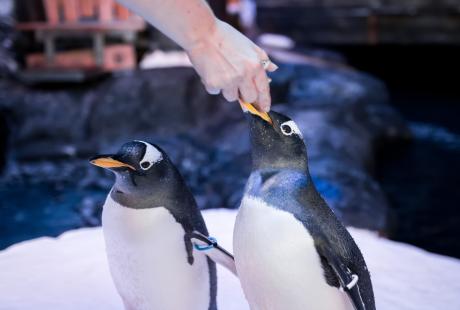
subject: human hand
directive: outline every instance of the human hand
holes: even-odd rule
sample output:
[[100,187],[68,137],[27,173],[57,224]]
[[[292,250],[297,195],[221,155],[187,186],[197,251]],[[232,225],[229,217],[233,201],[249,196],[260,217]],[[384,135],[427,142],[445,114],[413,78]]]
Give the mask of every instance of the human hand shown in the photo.
[[[195,69],[200,76],[209,94],[218,94],[221,90],[224,97],[229,101],[235,101],[239,98],[247,102],[252,103],[260,110],[266,112],[270,111],[271,101],[269,86],[269,80],[265,71],[273,72],[278,68],[274,63],[270,62],[266,53],[249,39],[227,23],[217,20],[215,26],[210,35],[196,43],[186,50],[189,57]],[[264,62],[267,63],[264,67]]]

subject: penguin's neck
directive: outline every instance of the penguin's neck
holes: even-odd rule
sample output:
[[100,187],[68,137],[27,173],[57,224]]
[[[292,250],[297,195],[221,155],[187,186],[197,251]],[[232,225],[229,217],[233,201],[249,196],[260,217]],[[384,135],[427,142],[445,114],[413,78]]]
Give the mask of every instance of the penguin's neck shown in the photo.
[[261,145],[253,145],[254,150],[251,152],[252,164],[253,171],[258,170],[266,170],[270,169],[275,170],[282,170],[286,169],[304,171],[302,172],[308,173],[308,158],[304,147],[300,150],[291,150],[287,148],[284,149],[276,148],[273,146],[270,148],[260,149]]
[[278,171],[287,170],[296,170],[301,171],[308,174],[308,165],[306,160],[289,160],[289,161],[282,159],[277,158],[270,160],[266,160],[263,158],[253,158],[253,171],[262,170],[280,170]]

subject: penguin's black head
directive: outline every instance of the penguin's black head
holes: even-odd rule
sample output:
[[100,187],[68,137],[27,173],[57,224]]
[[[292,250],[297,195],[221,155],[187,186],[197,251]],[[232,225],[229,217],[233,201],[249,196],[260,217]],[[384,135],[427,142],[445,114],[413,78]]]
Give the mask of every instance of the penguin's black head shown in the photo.
[[149,195],[154,189],[158,190],[158,188],[171,174],[174,169],[165,152],[159,146],[146,142],[136,140],[122,145],[117,154],[107,155],[97,155],[89,161],[94,165],[108,169],[114,172],[116,176],[116,181],[114,189],[120,193],[127,194],[131,194],[136,193],[142,195]]
[[267,113],[262,113],[249,108],[247,104],[242,108],[249,112],[250,135],[252,151],[253,170],[264,169],[277,169],[281,168],[307,171],[307,154],[301,131],[293,120],[283,114],[272,111]]

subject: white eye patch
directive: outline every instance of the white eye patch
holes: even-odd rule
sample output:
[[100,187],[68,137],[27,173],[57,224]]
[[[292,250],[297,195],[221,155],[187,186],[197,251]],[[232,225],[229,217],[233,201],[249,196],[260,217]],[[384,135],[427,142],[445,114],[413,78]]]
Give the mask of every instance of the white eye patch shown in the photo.
[[154,164],[162,160],[163,158],[162,153],[155,147],[149,143],[143,141],[135,140],[137,142],[143,143],[146,147],[145,153],[139,164],[140,164],[140,166],[143,170],[147,170],[151,168]]
[[294,121],[290,120],[290,121],[285,122],[280,125],[280,128],[283,134],[287,136],[292,136],[290,135],[295,134],[297,135],[301,138],[303,138],[302,134],[296,123]]

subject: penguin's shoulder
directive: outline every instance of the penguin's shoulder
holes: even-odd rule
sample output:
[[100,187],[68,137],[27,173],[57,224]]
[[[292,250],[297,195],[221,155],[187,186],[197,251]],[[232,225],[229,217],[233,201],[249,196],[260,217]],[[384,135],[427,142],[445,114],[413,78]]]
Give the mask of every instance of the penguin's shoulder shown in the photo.
[[253,197],[257,197],[272,207],[285,211],[294,215],[308,229],[317,230],[315,227],[319,225],[317,215],[317,211],[305,204],[302,198],[305,194],[307,189],[313,185],[311,179],[304,171],[283,169],[279,170],[271,170],[267,169],[252,172],[247,184],[245,194]]
[[319,244],[332,244],[338,255],[345,257],[350,257],[354,256],[352,252],[357,247],[348,232],[332,211],[316,189],[310,177],[302,171],[281,169],[283,170],[259,170],[252,173],[247,184],[245,194],[251,196],[259,198],[272,207],[286,211],[294,215],[296,219],[302,223]]
[[245,193],[255,197],[259,197],[265,200],[275,199],[277,195],[285,195],[289,194],[292,195],[301,188],[307,186],[308,182],[308,177],[302,172],[295,170],[288,170],[264,169],[262,170],[253,171],[250,176],[247,183]]

